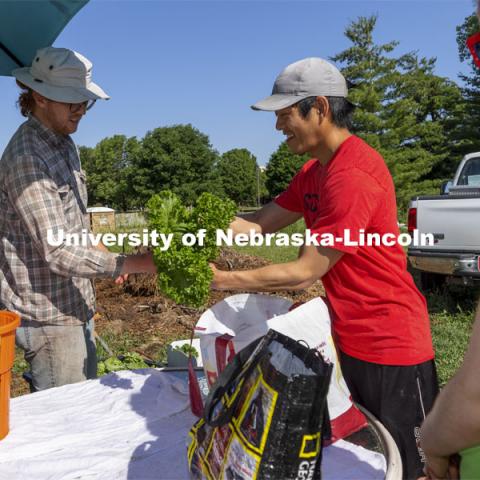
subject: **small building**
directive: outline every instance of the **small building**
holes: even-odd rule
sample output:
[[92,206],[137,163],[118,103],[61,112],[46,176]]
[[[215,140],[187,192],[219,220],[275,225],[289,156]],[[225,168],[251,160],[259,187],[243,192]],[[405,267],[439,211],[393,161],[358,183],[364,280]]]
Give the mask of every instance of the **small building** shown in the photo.
[[107,231],[111,232],[115,230],[116,226],[115,217],[115,210],[107,207],[88,207],[87,210],[88,215],[89,213],[90,225],[93,232],[103,231],[103,232]]

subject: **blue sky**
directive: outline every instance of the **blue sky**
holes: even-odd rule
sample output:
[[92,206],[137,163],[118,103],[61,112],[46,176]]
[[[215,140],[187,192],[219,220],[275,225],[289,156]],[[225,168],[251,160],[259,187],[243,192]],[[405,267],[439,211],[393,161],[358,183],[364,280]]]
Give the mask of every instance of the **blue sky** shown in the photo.
[[[107,102],[99,102],[85,117],[73,139],[80,145],[93,146],[104,137],[119,134],[141,137],[148,131],[157,127],[181,123],[190,123],[208,136],[214,148],[222,153],[232,148],[248,148],[263,166],[284,138],[274,128],[274,115],[266,112],[254,112],[248,106],[269,94],[275,77],[287,64],[308,56],[330,57],[350,45],[343,34],[345,27],[359,16],[378,15],[375,41],[382,43],[397,39],[401,43],[394,54],[417,49],[420,55],[437,57],[437,74],[457,80],[457,72],[468,69],[459,62],[454,30],[474,8],[471,0],[296,1],[281,0],[257,1],[222,0],[214,1],[140,1],[91,0],[74,18],[57,39],[55,46],[71,48],[87,56],[94,63],[93,78],[113,98]],[[0,153],[22,120],[14,105],[18,91],[12,78],[0,77]]]

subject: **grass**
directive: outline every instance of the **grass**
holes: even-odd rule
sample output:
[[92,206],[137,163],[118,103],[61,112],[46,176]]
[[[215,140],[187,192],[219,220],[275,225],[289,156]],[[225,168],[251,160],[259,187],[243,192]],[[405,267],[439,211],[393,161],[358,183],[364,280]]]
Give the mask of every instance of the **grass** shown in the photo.
[[[283,263],[295,260],[298,256],[299,248],[292,246],[246,246],[244,247],[234,246],[233,249],[243,254],[261,257],[271,261],[274,263]],[[290,235],[294,233],[303,233],[306,227],[302,218],[295,223],[281,230],[281,232],[286,233]]]
[[473,312],[460,312],[453,315],[446,312],[432,315],[431,316],[431,324],[433,341],[436,353],[436,362],[439,381],[440,385],[444,385],[453,375],[457,371],[463,360],[470,336],[473,319]]
[[28,365],[23,356],[23,352],[17,347],[15,349],[15,358],[14,363],[12,368],[12,372],[18,374],[22,374],[26,371],[28,370]]
[[461,286],[451,286],[442,290],[426,295],[430,316],[433,341],[436,353],[436,362],[440,385],[444,385],[453,375],[462,363],[469,340],[474,319],[476,302],[480,293],[480,288],[474,288]]

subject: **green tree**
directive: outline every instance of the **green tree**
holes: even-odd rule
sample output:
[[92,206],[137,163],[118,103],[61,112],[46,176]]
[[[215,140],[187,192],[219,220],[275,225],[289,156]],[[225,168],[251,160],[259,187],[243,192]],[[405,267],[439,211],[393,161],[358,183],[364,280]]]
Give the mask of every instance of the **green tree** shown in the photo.
[[460,89],[455,83],[434,73],[436,59],[419,58],[415,51],[396,58],[392,53],[399,42],[394,41],[379,46],[375,43],[373,37],[377,17],[361,17],[346,28],[345,35],[354,44],[332,58],[341,63],[344,75],[358,85],[351,90],[351,100],[359,106],[354,116],[355,132],[383,154],[395,182],[398,205],[402,218],[412,195],[436,192],[441,181],[451,169],[451,156],[450,151],[452,144],[451,129],[462,101]]
[[340,64],[344,75],[353,85],[349,93],[349,98],[357,107],[353,117],[355,133],[376,149],[381,149],[381,137],[385,129],[384,106],[387,93],[392,86],[396,71],[396,59],[388,56],[399,43],[394,41],[381,45],[377,45],[372,38],[377,21],[377,15],[368,17],[360,17],[348,25],[344,33],[353,45],[330,58]]
[[130,178],[132,187],[139,205],[144,205],[152,195],[166,189],[170,190],[179,196],[184,203],[192,204],[201,193],[206,191],[218,193],[218,181],[214,167],[218,159],[218,154],[212,147],[207,136],[190,125],[177,125],[166,127],[161,127],[147,133],[142,140],[138,153],[135,157]]
[[133,200],[129,179],[131,172],[132,157],[138,151],[138,142],[135,137],[129,139],[123,135],[117,135],[103,139],[94,148],[80,147],[80,154],[83,167],[86,171],[90,205],[100,204],[109,206],[116,209],[125,210],[129,208]]
[[90,147],[83,146],[79,146],[79,154],[81,162],[82,168],[85,172],[87,177],[87,181],[88,201],[89,205],[95,205],[98,203],[96,199],[95,192],[95,182],[93,178],[93,172],[95,171],[96,165],[94,152],[94,148]]
[[265,174],[266,176],[266,185],[270,198],[273,198],[285,190],[294,176],[308,159],[308,155],[297,155],[292,153],[284,141],[271,156],[267,165]]
[[392,173],[396,187],[398,207],[401,213],[405,213],[412,195],[438,193],[440,182],[449,176],[454,166],[454,162],[451,153],[452,142],[450,128],[453,121],[456,117],[458,106],[462,104],[461,90],[452,80],[434,75],[436,59],[419,58],[416,53],[409,53],[398,59],[398,70],[393,87],[387,97],[385,108],[385,132],[381,139],[381,150]]
[[257,203],[255,203],[259,206],[269,201],[270,197],[269,192],[266,185],[267,178],[266,175],[266,167],[260,166],[259,169],[259,195],[257,199]]
[[217,166],[219,178],[225,194],[239,205],[248,206],[256,205],[257,199],[257,187],[259,187],[259,171],[255,156],[246,149],[233,149],[223,154],[218,162]]

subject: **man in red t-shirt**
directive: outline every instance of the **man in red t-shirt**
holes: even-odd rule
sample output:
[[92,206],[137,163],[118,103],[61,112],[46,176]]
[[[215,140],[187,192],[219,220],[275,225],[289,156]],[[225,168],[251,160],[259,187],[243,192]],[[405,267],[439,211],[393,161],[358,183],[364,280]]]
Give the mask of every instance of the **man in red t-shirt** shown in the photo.
[[[272,95],[251,107],[257,110],[274,111],[277,117],[276,128],[284,133],[290,150],[296,154],[309,153],[312,157],[296,175],[285,192],[255,213],[236,218],[231,227],[235,233],[275,232],[303,217],[311,238],[315,237],[320,244],[303,245],[297,260],[288,263],[271,265],[256,270],[227,272],[212,267],[214,274],[213,288],[226,290],[269,291],[304,289],[321,277],[332,312],[334,336],[340,353],[342,370],[354,400],[363,405],[387,427],[397,442],[402,457],[405,479],[422,477],[423,453],[418,446],[419,428],[438,391],[429,321],[426,303],[406,269],[406,256],[396,240],[399,235],[394,185],[390,174],[381,155],[359,138],[350,133],[351,117],[354,107],[346,98],[348,93],[346,80],[334,66],[319,58],[308,58],[288,66],[276,79]],[[385,240],[384,244],[367,246],[367,238],[373,234]]]

